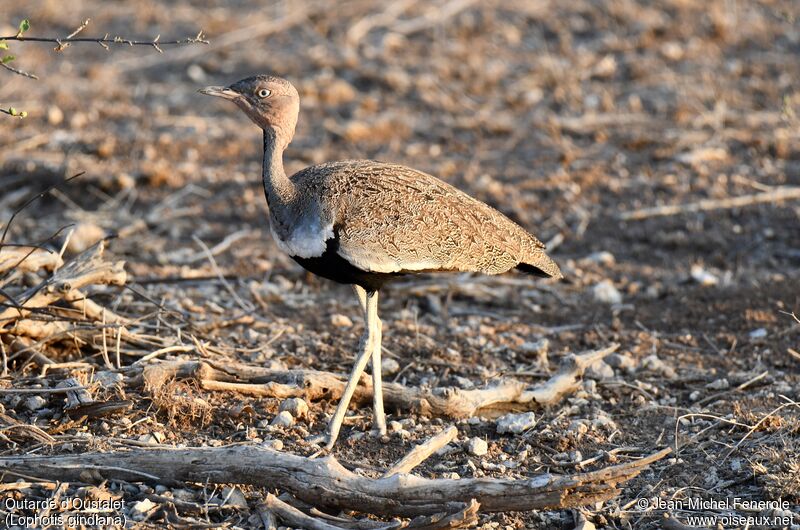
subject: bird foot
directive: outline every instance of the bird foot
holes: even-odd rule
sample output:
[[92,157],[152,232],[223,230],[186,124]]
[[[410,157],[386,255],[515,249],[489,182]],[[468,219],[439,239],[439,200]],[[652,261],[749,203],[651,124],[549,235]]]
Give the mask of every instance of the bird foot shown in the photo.
[[381,428],[375,427],[370,431],[370,436],[377,439],[382,443],[388,443],[390,440],[385,427]]

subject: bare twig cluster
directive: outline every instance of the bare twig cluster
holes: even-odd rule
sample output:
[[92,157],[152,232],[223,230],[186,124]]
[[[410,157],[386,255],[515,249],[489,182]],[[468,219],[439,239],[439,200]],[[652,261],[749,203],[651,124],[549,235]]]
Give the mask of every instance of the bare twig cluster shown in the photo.
[[[86,18],[74,31],[65,37],[29,37],[24,34],[32,27],[28,18],[19,22],[17,34],[0,37],[0,50],[9,50],[8,41],[23,42],[32,42],[56,44],[53,51],[60,52],[75,43],[96,43],[109,51],[111,45],[146,46],[152,47],[160,53],[163,53],[162,45],[209,44],[201,29],[194,37],[188,37],[183,39],[161,40],[161,34],[150,40],[140,40],[119,36],[113,36],[107,33],[102,37],[76,37],[90,24],[90,19]],[[0,66],[15,74],[32,79],[38,79],[37,75],[9,64],[17,58],[13,55],[5,54],[0,59]],[[20,118],[26,117],[28,113],[11,107],[7,109],[0,108],[0,113]]]

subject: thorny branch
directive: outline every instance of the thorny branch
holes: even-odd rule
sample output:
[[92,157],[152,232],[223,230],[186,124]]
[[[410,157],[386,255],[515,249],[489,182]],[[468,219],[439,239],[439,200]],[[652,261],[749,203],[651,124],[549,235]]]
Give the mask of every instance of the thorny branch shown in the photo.
[[[102,37],[75,37],[87,27],[91,19],[87,18],[72,32],[65,37],[28,37],[23,34],[30,28],[30,22],[26,19],[20,23],[19,31],[14,35],[0,36],[0,49],[7,49],[7,41],[51,43],[57,44],[53,51],[61,52],[74,43],[96,43],[109,51],[109,45],[125,44],[131,46],[149,46],[155,48],[159,53],[163,53],[162,45],[209,44],[201,29],[196,36],[182,39],[166,40],[161,40],[160,35],[150,40],[139,40],[118,36],[111,36],[108,32]],[[11,55],[7,55],[0,60],[0,66],[13,73],[33,79],[39,79],[36,75],[7,64],[16,58]],[[25,117],[25,112],[17,112],[12,108],[10,109],[0,109],[0,112],[13,116]]]
[[63,38],[53,37],[28,37],[19,34],[11,36],[1,36],[0,40],[24,42],[41,42],[58,44],[54,50],[59,52],[64,50],[73,43],[79,43],[83,42],[96,43],[109,50],[109,44],[126,44],[130,46],[151,46],[163,54],[163,50],[159,46],[166,45],[173,45],[194,44],[198,43],[205,44],[209,43],[202,30],[198,32],[196,36],[187,38],[161,41],[159,34],[154,39],[148,40],[139,40],[118,36],[111,36],[107,33],[102,37],[74,37],[89,25],[90,19],[86,19],[79,27],[68,36]]

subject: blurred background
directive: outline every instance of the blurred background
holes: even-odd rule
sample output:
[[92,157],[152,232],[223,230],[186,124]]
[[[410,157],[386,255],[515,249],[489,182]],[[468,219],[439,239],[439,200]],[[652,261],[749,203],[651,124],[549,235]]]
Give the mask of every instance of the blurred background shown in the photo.
[[[0,69],[0,106],[28,111],[26,119],[0,116],[0,219],[6,220],[28,196],[83,170],[86,174],[32,205],[11,227],[10,241],[41,242],[66,223],[76,223],[66,256],[73,255],[105,235],[118,234],[108,253],[127,261],[128,274],[153,298],[202,320],[240,310],[220,286],[158,283],[164,279],[227,275],[245,302],[259,301],[259,319],[291,328],[272,343],[270,355],[291,366],[327,366],[346,372],[358,327],[358,310],[347,288],[307,277],[270,239],[260,178],[261,134],[234,106],[196,94],[197,89],[265,72],[288,78],[301,92],[301,113],[297,133],[286,154],[287,172],[332,159],[371,158],[405,164],[433,174],[492,205],[546,241],[566,275],[564,284],[519,279],[439,279],[440,290],[411,283],[387,289],[385,345],[408,370],[410,383],[467,384],[541,361],[536,341],[546,336],[552,355],[619,341],[633,365],[654,354],[673,367],[650,374],[646,395],[688,406],[692,390],[725,376],[735,385],[765,370],[786,384],[781,392],[798,391],[798,360],[786,353],[797,346],[797,327],[787,314],[800,308],[800,201],[790,200],[623,220],[622,214],[648,208],[769,193],[782,186],[800,186],[800,3],[794,0],[417,1],[114,1],[2,0],[0,35],[14,35],[19,19],[31,19],[30,36],[67,36],[87,17],[92,20],[80,35],[170,40],[204,33],[211,44],[133,48],[75,44],[58,53],[48,44],[8,42],[14,66],[40,76],[36,81]],[[609,411],[630,423],[614,443],[646,446],[674,427],[673,412],[640,413],[639,394],[615,386]],[[778,473],[779,463],[799,458],[795,452],[756,456],[779,477],[761,482],[761,496],[788,487],[790,472]],[[232,326],[230,341],[257,346],[265,335]],[[332,313],[350,314],[356,327],[329,328]],[[562,443],[542,434],[540,445],[582,447],[578,437]],[[704,465],[707,454],[685,455],[687,471]],[[774,404],[765,393],[749,405],[770,410]],[[732,481],[753,469],[726,470]],[[202,241],[216,258],[213,264],[198,241]],[[58,249],[64,234],[47,243]],[[681,473],[663,475],[666,485]],[[608,441],[598,434],[589,445]]]
[[[0,119],[0,211],[7,214],[19,189],[32,191],[80,170],[88,173],[62,192],[83,208],[99,207],[97,195],[83,192],[94,186],[111,195],[126,189],[136,218],[147,208],[147,197],[199,183],[215,194],[212,216],[226,216],[226,231],[264,223],[259,187],[259,132],[231,107],[202,97],[195,90],[208,84],[225,84],[259,72],[286,76],[300,89],[302,108],[298,131],[286,157],[289,171],[327,160],[367,157],[407,164],[434,174],[492,204],[544,239],[560,244],[557,253],[572,257],[606,249],[626,263],[684,271],[697,262],[732,273],[798,265],[797,203],[624,223],[615,220],[620,212],[650,206],[753,193],[770,186],[798,184],[800,165],[797,113],[800,109],[797,2],[673,1],[478,2],[463,0],[444,2],[219,2],[75,1],[67,12],[60,1],[34,1],[4,5],[1,34],[15,34],[18,18],[33,21],[29,36],[66,36],[88,17],[91,21],[81,36],[119,35],[138,39],[193,37],[201,28],[212,44],[155,49],[117,46],[109,52],[94,44],[76,44],[57,54],[49,44],[10,43],[15,66],[40,76],[38,82],[3,71],[0,103],[28,111],[28,119]],[[170,226],[180,241],[189,231],[214,229],[184,217]],[[138,260],[148,261],[147,248],[138,248]],[[109,219],[106,232],[122,229]]]

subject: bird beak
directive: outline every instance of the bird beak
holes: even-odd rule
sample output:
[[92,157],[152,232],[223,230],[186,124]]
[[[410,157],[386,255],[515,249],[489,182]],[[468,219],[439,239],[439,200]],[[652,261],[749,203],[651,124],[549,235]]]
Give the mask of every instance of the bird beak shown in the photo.
[[210,86],[198,90],[198,92],[206,95],[220,97],[224,99],[233,100],[240,96],[239,93],[229,88],[217,86]]

